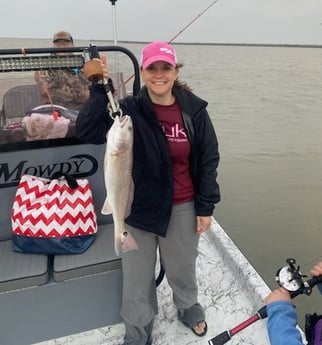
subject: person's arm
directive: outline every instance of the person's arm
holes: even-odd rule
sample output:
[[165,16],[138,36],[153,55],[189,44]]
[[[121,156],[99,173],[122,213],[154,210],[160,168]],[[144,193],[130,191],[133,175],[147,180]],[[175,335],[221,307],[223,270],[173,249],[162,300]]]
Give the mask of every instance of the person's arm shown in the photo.
[[[105,86],[102,84],[103,80],[95,83],[90,87],[90,94],[87,101],[80,110],[77,117],[75,129],[77,137],[84,141],[95,144],[103,144],[106,140],[106,134],[113,122],[107,111],[108,99]],[[114,91],[112,81],[109,77],[107,66],[107,60],[105,56],[98,60],[100,61],[102,69],[102,77],[108,81],[112,94]]]
[[291,301],[285,300],[276,300],[278,301],[270,302],[267,306],[267,316],[268,314],[267,327],[268,333],[271,345],[303,345],[301,334],[297,326],[297,314],[294,306]]
[[112,122],[112,120],[108,114],[107,109],[107,97],[105,89],[103,85],[99,84],[95,84],[90,87],[90,94],[89,98],[79,111],[76,121],[75,132],[76,130],[76,136],[83,141],[95,144],[103,144],[106,140],[106,134],[108,129]]
[[208,217],[212,215],[216,203],[220,202],[220,191],[217,179],[217,170],[219,162],[219,157],[218,142],[214,127],[207,111],[205,108],[199,117],[200,119],[197,130],[199,135],[198,142],[198,149],[197,158],[198,164],[196,170],[197,177],[196,182],[197,183],[196,190],[196,207],[197,215],[201,217]]

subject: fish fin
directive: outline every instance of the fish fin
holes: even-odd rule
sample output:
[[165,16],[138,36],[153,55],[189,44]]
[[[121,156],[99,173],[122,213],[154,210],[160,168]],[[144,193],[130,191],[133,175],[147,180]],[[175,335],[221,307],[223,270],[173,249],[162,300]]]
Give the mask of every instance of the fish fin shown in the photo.
[[101,212],[104,215],[108,215],[112,214],[112,210],[109,203],[107,199],[106,198],[103,206]]
[[116,236],[118,237],[115,237],[114,245],[115,253],[117,256],[121,256],[122,252],[122,243],[121,236]]
[[121,242],[122,252],[125,253],[129,251],[136,250],[138,250],[138,246],[135,240],[131,234],[126,230],[122,233],[121,238]]

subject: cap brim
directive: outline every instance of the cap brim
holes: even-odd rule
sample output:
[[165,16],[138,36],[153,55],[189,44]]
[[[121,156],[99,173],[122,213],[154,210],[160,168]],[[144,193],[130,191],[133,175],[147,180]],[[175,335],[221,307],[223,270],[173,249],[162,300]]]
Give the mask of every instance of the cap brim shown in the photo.
[[56,39],[52,42],[55,43],[59,41],[70,42],[73,42],[71,40],[62,38],[57,38],[59,39]]
[[176,67],[176,63],[173,59],[173,58],[162,55],[158,55],[160,56],[154,56],[148,59],[142,63],[142,68],[145,69],[150,65],[154,63],[155,62],[159,61],[168,63],[173,66]]

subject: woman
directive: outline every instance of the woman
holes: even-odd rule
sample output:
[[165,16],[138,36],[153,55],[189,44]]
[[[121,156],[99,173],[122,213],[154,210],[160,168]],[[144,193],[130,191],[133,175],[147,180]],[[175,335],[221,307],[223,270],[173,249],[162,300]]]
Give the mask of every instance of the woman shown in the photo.
[[[132,175],[135,187],[134,197],[130,215],[126,220],[128,230],[138,245],[139,250],[122,253],[123,275],[123,294],[121,315],[124,321],[126,329],[124,345],[145,345],[152,344],[152,330],[154,317],[157,312],[155,280],[154,276],[157,251],[158,246],[161,259],[169,284],[173,291],[173,300],[178,310],[178,318],[198,336],[204,336],[207,331],[204,310],[198,302],[198,293],[195,269],[200,234],[208,230],[211,224],[214,204],[220,201],[219,187],[216,181],[219,158],[217,138],[212,124],[206,109],[207,103],[194,95],[186,85],[178,81],[179,70],[181,66],[178,62],[173,47],[165,42],[153,42],[143,47],[141,59],[141,77],[145,84],[136,97],[127,97],[120,102],[124,114],[132,116],[134,137],[133,157],[134,161]],[[79,138],[91,143],[102,144],[106,139],[106,132],[113,123],[106,111],[108,101],[103,85],[96,84],[91,87],[89,99],[79,113],[76,125],[76,132]],[[106,66],[102,63],[104,78],[108,78]]]

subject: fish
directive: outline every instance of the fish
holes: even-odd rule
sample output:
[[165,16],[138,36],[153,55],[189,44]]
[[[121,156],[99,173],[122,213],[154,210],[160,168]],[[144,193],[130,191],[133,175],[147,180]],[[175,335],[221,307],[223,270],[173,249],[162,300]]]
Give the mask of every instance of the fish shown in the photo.
[[107,134],[107,139],[104,160],[104,175],[106,194],[106,198],[102,208],[101,213],[105,215],[112,214],[114,225],[114,242],[115,252],[117,256],[132,250],[137,250],[138,246],[132,235],[126,230],[125,219],[130,213],[134,194],[134,183],[132,178],[133,156],[133,130],[132,119],[128,114],[114,117],[114,122]]

